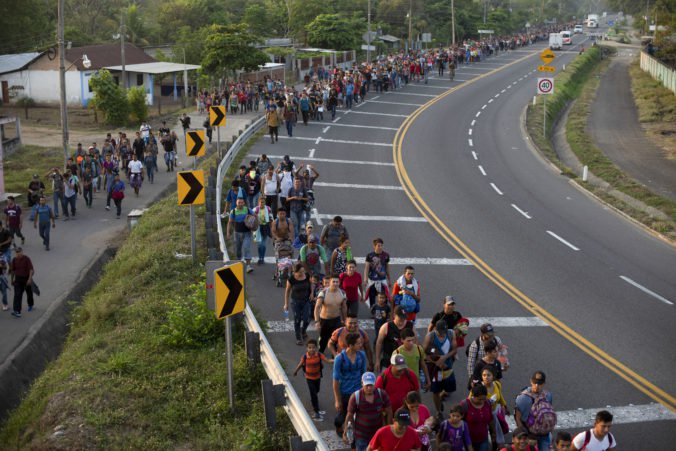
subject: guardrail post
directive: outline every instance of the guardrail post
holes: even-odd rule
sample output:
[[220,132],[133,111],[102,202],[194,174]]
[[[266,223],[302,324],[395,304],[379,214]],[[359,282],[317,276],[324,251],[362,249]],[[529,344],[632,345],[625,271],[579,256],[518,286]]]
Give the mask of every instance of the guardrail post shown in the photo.
[[245,331],[245,349],[248,359],[249,363],[252,367],[255,366],[261,362],[260,355],[260,336],[257,332],[253,332]]
[[268,379],[261,380],[265,418],[266,416],[266,425],[269,430],[273,431],[276,427],[276,415],[275,408],[279,406],[283,406],[285,403],[284,386],[280,384],[273,385],[272,381]]
[[290,451],[315,451],[317,443],[314,441],[303,442],[301,436],[290,436],[289,439],[289,447]]

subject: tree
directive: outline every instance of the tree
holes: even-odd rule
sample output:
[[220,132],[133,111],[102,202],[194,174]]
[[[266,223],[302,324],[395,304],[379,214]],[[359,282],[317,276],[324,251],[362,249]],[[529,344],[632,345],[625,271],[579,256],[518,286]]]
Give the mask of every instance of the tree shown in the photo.
[[148,115],[148,108],[146,102],[146,98],[145,89],[141,86],[137,86],[127,90],[127,99],[132,118],[137,124],[146,120]]
[[129,112],[129,104],[124,90],[117,84],[108,70],[104,69],[100,69],[96,74],[92,75],[90,81],[92,89],[94,93],[94,100],[95,108],[103,113],[105,122],[114,125],[121,125],[127,123]]
[[220,77],[238,70],[252,71],[257,70],[259,66],[268,61],[268,56],[252,45],[262,42],[259,37],[247,31],[247,24],[234,24],[232,25],[212,25],[207,28],[207,36],[204,46],[203,56],[201,65],[204,72],[214,76]]
[[363,20],[353,19],[349,19],[337,14],[320,14],[311,22],[305,27],[308,37],[308,41],[310,45],[318,47],[339,50],[352,50],[358,48],[362,40],[362,36],[366,28]]

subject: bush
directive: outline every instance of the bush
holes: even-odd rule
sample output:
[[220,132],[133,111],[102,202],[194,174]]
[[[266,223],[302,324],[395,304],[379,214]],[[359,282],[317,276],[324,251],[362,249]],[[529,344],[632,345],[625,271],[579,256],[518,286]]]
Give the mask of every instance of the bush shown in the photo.
[[144,88],[139,86],[128,89],[127,95],[127,99],[129,103],[129,107],[133,120],[139,123],[145,121],[148,115],[148,108],[146,102],[146,96]]
[[32,108],[36,106],[36,102],[30,97],[26,96],[22,96],[16,101],[16,105],[19,107],[24,108],[25,114],[25,119],[29,119],[28,112],[29,108]]
[[126,124],[129,114],[129,103],[124,91],[115,81],[109,71],[102,69],[91,77],[91,86],[94,93],[95,103],[95,108],[103,113],[106,122],[111,125],[121,125]]
[[212,343],[221,337],[222,329],[221,322],[216,319],[214,313],[206,306],[206,292],[205,283],[200,283],[190,287],[192,293],[185,299],[169,299],[168,304],[168,311],[166,323],[162,328],[163,340],[166,344],[176,347],[198,347]]

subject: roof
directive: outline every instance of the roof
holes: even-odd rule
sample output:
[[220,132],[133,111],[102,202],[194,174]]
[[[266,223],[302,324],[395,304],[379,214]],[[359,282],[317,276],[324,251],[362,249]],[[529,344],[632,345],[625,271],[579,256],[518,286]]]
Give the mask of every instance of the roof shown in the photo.
[[[110,66],[121,65],[121,47],[119,43],[94,45],[77,47],[66,50],[66,59],[70,62],[74,62],[78,70],[95,70]],[[125,43],[125,62],[127,66],[135,64],[150,63],[156,62],[156,60],[147,54],[141,49],[129,43]],[[83,68],[81,57],[86,54],[91,63],[91,67],[88,69]]]
[[25,67],[42,54],[41,52],[31,52],[27,53],[3,55],[0,55],[0,74],[11,73],[22,69]]
[[[159,74],[181,72],[185,69],[192,70],[200,69],[202,66],[196,65],[168,62],[150,62],[152,63],[130,64],[125,64],[125,70],[129,72]],[[113,66],[105,66],[106,69],[117,71],[122,71],[122,65],[115,65]]]
[[378,39],[385,42],[389,42],[391,43],[398,42],[400,39],[394,36],[390,35],[380,35],[382,36],[378,36]]
[[285,64],[283,63],[277,63],[267,62],[263,65],[259,65],[259,67],[261,70],[272,69],[278,68],[285,67]]

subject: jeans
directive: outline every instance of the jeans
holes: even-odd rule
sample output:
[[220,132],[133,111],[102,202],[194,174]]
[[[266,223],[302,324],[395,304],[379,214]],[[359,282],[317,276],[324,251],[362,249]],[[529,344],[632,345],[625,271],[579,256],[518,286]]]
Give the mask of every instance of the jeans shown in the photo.
[[150,182],[151,183],[153,183],[154,179],[154,164],[155,164],[152,158],[153,157],[148,157],[145,159],[145,163],[147,175]]
[[366,451],[367,448],[369,444],[369,441],[362,439],[356,439],[355,442],[355,447],[357,451]]
[[59,213],[59,204],[63,204],[63,192],[59,191],[55,191],[53,194],[53,205],[54,215],[58,217]]
[[77,194],[74,194],[74,195],[70,197],[65,197],[64,195],[63,205],[62,203],[63,208],[63,212],[66,217],[69,217],[68,208],[69,205],[70,207],[71,213],[69,213],[73,216],[75,216],[76,212],[76,206]]
[[50,222],[39,222],[39,235],[43,240],[43,246],[44,244],[47,248],[49,247],[50,235]]
[[291,303],[293,311],[294,317],[294,329],[296,340],[302,340],[303,335],[305,335],[309,325],[310,311],[310,304],[309,300],[305,300],[301,301],[293,299],[291,299]]
[[537,437],[537,441],[538,449],[541,450],[548,450],[551,443],[551,437],[550,433],[545,435],[538,435]]
[[251,259],[251,252],[252,232],[235,232],[234,236],[235,240],[236,254],[238,260],[242,260],[242,253],[244,254],[244,258],[248,263]]
[[260,192],[253,195],[247,195],[246,200],[248,204],[248,207],[252,210],[256,207],[258,203],[258,199],[260,196]]
[[293,136],[293,121],[291,120],[286,120],[285,123],[288,136],[291,137]]
[[346,106],[347,109],[351,109],[352,107],[353,99],[353,95],[349,94],[345,96]]
[[336,105],[334,104],[335,105],[331,105],[330,104],[329,109],[331,113],[331,116],[332,120],[335,119],[336,113]]
[[90,187],[83,187],[83,195],[85,202],[86,206],[91,207],[93,198],[93,185],[88,186]]
[[260,232],[261,240],[258,244],[258,253],[259,261],[263,261],[265,257],[266,251],[267,239],[271,237],[271,228],[270,224],[260,225]]
[[23,292],[25,291],[27,295],[27,303],[30,308],[34,305],[32,286],[27,283],[29,277],[23,276],[15,276],[14,287],[14,291],[13,310],[18,313],[21,313],[22,307]]
[[321,379],[306,379],[306,380],[310,394],[312,407],[316,414],[321,410],[319,409],[318,398],[318,394],[320,390],[321,383]]
[[490,449],[490,445],[489,440],[485,440],[485,441],[479,443],[475,443],[473,442],[472,444],[474,451],[489,451]]
[[295,231],[301,230],[301,227],[302,229],[304,223],[305,213],[304,209],[299,210],[301,211],[296,211],[292,210],[289,212],[291,221],[293,222]]
[[118,217],[120,217],[121,213],[121,211],[122,199],[113,199],[116,209],[117,218]]
[[13,239],[15,236],[20,238],[23,240],[25,240],[25,238],[20,228],[15,228],[9,227],[9,231],[12,236]]

